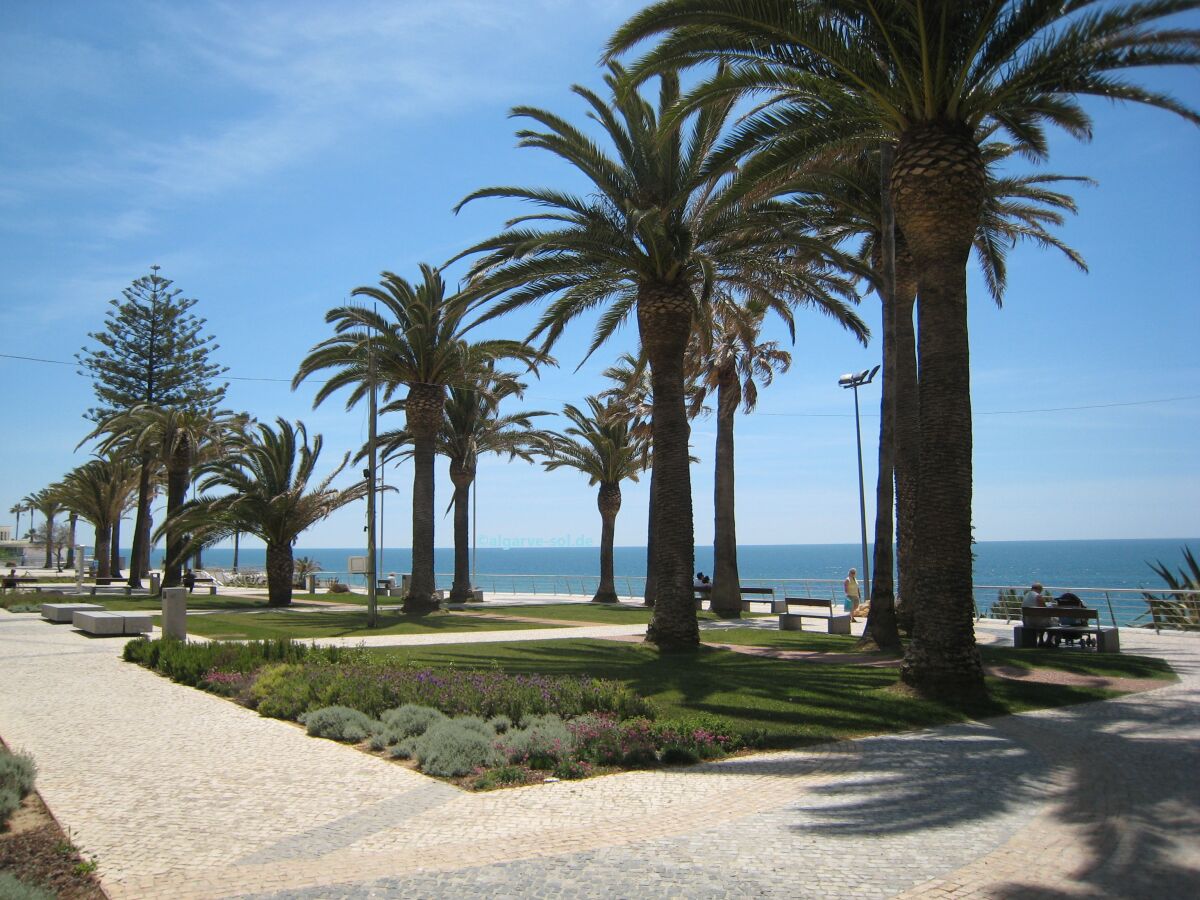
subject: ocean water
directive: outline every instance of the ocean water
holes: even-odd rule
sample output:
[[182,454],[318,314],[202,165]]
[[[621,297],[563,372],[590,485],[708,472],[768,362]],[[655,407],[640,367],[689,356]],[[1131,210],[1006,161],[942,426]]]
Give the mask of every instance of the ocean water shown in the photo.
[[[1200,538],[981,542],[975,545],[974,581],[976,585],[1025,586],[1035,580],[1054,587],[1157,588],[1163,586],[1148,563],[1161,560],[1174,571],[1182,565],[1181,547],[1188,545],[1200,552]],[[861,569],[861,550],[859,544],[825,544],[817,545],[752,545],[739,547],[739,571],[742,579],[763,581],[805,579],[840,582],[850,567]],[[516,576],[536,576],[544,591],[552,576],[567,576],[584,591],[598,573],[599,549],[594,547],[478,548],[476,568],[481,586],[488,587],[483,576],[507,576],[495,584],[517,584]],[[644,547],[616,547],[613,555],[616,578],[640,579],[645,576],[646,551]],[[297,548],[295,554],[314,558],[327,573],[347,572],[349,557],[364,551],[345,548]],[[412,552],[405,548],[383,549],[380,574],[409,572]],[[223,548],[204,551],[205,566],[230,568],[234,551]],[[266,560],[263,549],[241,548],[238,561],[241,568],[261,568]],[[453,550],[439,547],[435,552],[435,569],[441,576],[453,573]],[[712,573],[712,546],[696,547],[696,569]]]

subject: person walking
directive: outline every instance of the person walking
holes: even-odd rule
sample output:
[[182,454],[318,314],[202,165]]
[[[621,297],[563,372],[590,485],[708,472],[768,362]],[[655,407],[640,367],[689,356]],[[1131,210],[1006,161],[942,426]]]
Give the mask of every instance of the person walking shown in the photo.
[[859,584],[857,580],[855,568],[850,568],[843,583],[843,587],[845,598],[845,610],[852,613],[859,604],[861,599],[861,594]]

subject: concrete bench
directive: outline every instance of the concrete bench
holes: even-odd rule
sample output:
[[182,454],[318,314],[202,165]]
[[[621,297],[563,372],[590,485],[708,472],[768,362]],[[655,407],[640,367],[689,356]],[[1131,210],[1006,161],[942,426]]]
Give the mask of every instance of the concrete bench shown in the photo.
[[[803,623],[806,619],[824,622],[826,633],[850,635],[851,631],[851,615],[835,607],[833,599],[784,597],[784,612],[780,613],[779,622],[780,630],[803,631]],[[792,611],[794,606],[799,611]]]
[[41,608],[41,615],[45,620],[55,623],[72,623],[75,611],[104,611],[104,607],[96,604],[86,603],[42,603]]
[[139,635],[152,631],[152,619],[149,613],[138,612],[76,611],[72,620],[75,628],[92,635]]
[[[770,587],[757,587],[739,586],[739,592],[741,599],[741,611],[745,613],[754,612],[753,604],[769,603],[771,613],[780,613],[785,611],[783,601],[775,599],[775,589]],[[696,606],[697,610],[702,609],[702,602],[710,599],[712,587],[711,585],[693,585]]]

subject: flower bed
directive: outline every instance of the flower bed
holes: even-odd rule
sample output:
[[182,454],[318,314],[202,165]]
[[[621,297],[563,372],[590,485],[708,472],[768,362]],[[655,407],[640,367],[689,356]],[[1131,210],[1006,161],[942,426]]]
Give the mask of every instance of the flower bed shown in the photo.
[[576,778],[623,769],[694,762],[726,755],[744,746],[741,737],[716,716],[657,723],[654,705],[619,682],[585,677],[508,674],[500,671],[398,666],[356,650],[311,647],[286,641],[206,643],[137,639],[126,645],[124,657],[179,681],[236,700],[266,716],[303,722],[312,735],[358,744],[396,759],[411,759],[420,770],[479,790],[556,778]]

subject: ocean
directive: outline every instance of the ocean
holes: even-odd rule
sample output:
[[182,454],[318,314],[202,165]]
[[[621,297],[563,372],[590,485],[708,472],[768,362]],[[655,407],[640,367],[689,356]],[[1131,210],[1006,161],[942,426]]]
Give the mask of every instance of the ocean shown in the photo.
[[[1200,552],[1200,538],[1165,539],[1028,541],[984,541],[975,544],[974,584],[1022,587],[1036,580],[1053,587],[1132,588],[1158,588],[1163,585],[1148,564],[1160,560],[1174,571],[1183,564],[1181,548],[1187,544]],[[811,580],[840,582],[850,567],[862,569],[859,544],[821,544],[817,545],[752,545],[739,547],[739,569],[742,580],[769,581]],[[488,588],[486,576],[505,576],[496,583],[518,584],[517,576],[529,576],[529,583],[547,584],[552,575],[565,577],[582,592],[590,580],[593,585],[598,571],[599,547],[479,547],[476,566],[480,586]],[[345,573],[348,568],[348,557],[364,553],[356,549],[296,547],[295,555],[314,558],[326,573]],[[644,547],[616,547],[613,555],[617,579],[640,580],[645,574],[646,552]],[[412,555],[407,548],[386,548],[377,571],[382,574],[408,572]],[[439,547],[435,552],[435,568],[446,587],[453,570],[453,550]],[[204,565],[229,569],[234,559],[231,547],[204,551]],[[266,560],[262,548],[242,548],[239,555],[240,568],[261,568]],[[711,574],[713,553],[711,546],[696,547],[696,569]]]

